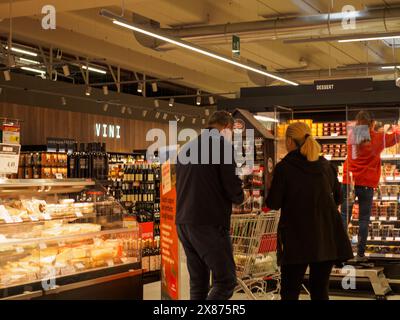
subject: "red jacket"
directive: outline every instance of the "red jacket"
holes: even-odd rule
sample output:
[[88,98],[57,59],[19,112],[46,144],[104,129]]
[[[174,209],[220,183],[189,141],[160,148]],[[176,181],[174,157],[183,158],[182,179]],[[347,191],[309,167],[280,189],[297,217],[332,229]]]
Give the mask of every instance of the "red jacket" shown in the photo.
[[348,184],[351,182],[350,173],[351,172],[353,176],[353,181],[355,185],[376,188],[379,184],[381,173],[381,153],[386,148],[391,147],[400,142],[400,131],[393,134],[386,134],[382,132],[370,131],[370,132],[371,140],[358,146],[348,144],[347,149],[347,158],[344,163],[343,172],[343,184]]

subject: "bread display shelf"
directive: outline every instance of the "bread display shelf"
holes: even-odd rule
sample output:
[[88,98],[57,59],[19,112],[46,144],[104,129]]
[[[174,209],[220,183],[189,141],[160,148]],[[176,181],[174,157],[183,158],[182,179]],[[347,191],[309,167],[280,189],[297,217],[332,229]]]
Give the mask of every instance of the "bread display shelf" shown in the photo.
[[6,197],[18,195],[35,194],[48,194],[71,193],[80,192],[85,188],[89,186],[95,186],[95,181],[88,179],[0,179],[0,197]]

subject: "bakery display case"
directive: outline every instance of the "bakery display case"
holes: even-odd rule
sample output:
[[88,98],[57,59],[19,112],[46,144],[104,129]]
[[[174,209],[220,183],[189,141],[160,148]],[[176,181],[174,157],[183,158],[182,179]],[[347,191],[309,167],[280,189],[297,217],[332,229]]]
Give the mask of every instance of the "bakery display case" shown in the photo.
[[52,180],[12,180],[2,179],[0,183],[0,298],[7,299],[142,299],[141,244],[139,227],[137,223],[129,223],[129,229],[123,221],[124,209],[104,193],[101,187],[90,180],[78,179]]

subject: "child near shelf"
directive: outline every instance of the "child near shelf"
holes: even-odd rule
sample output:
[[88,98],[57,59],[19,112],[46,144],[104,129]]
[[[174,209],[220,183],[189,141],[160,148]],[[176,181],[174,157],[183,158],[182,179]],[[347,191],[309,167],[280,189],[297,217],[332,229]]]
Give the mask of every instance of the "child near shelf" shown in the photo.
[[378,186],[381,174],[381,154],[385,148],[391,147],[397,144],[400,138],[400,130],[395,128],[393,134],[387,134],[375,130],[375,121],[369,112],[365,111],[361,111],[357,114],[355,125],[351,130],[348,130],[349,135],[347,145],[348,150],[346,160],[343,167],[343,180],[342,189],[343,199],[341,207],[341,211],[343,223],[347,231],[347,226],[350,219],[355,198],[358,198],[359,208],[359,226],[357,255],[354,259],[358,262],[366,262],[367,258],[365,252],[368,235],[368,227],[370,222],[371,210],[373,201],[374,189]]

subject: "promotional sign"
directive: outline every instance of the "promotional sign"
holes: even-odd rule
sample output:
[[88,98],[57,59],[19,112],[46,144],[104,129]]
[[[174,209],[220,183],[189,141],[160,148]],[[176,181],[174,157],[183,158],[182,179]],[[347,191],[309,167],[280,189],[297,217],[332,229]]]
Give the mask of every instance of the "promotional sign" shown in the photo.
[[174,177],[173,167],[168,163],[162,164],[162,179],[161,192],[160,207],[161,255],[161,298],[164,300],[179,300],[180,295],[179,272],[180,274],[179,243],[175,224],[176,212],[176,189],[175,185],[176,180]]
[[2,142],[8,144],[20,144],[20,127],[19,125],[9,124],[4,124],[2,127]]
[[11,144],[0,144],[0,174],[17,174],[18,172],[19,158],[21,145]]
[[146,240],[151,239],[151,241],[154,237],[154,223],[152,222],[141,222],[143,223],[139,223],[139,224],[141,228],[142,240]]

